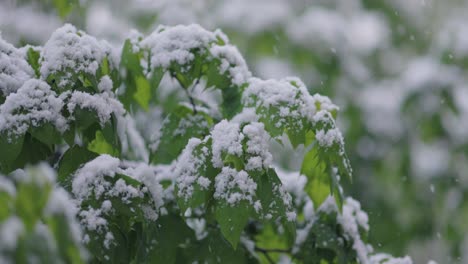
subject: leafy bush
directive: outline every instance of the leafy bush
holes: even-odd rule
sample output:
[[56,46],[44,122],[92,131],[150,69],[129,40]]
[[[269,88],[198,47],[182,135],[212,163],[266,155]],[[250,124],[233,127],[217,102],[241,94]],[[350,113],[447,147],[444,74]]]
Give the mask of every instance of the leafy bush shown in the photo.
[[[2,206],[0,217],[0,257],[3,262],[112,263],[267,263],[292,261],[298,263],[412,263],[408,257],[396,259],[386,254],[376,254],[366,240],[369,228],[367,215],[356,200],[346,197],[340,181],[351,181],[352,170],[345,151],[344,140],[335,122],[339,109],[328,98],[318,94],[311,95],[300,79],[263,80],[252,76],[242,56],[221,31],[210,32],[197,25],[167,27],[162,25],[147,37],[134,31],[119,50],[67,24],[55,31],[43,47],[26,46],[18,49],[0,39],[0,146],[2,150],[0,157],[0,191]],[[304,155],[300,172],[286,172],[276,167],[270,146],[278,143],[284,148],[292,148]],[[147,111],[156,105],[164,119],[152,140],[142,136],[135,125],[135,118],[142,115],[147,123],[155,122]]]

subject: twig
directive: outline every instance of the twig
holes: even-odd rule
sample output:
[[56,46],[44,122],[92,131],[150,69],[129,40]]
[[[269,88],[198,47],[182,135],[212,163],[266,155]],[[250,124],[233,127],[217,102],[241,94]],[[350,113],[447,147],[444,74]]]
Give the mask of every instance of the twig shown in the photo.
[[257,251],[261,253],[266,257],[270,264],[271,263],[275,263],[274,261],[269,254],[270,253],[290,253],[290,249],[276,249],[278,248],[271,249],[267,249],[255,246],[255,251]]
[[[187,95],[192,106],[194,114],[197,114],[196,106],[192,96],[190,95],[188,91],[189,89],[185,89]],[[200,78],[197,78],[195,82],[190,89],[190,90],[192,90],[199,84]]]
[[265,252],[282,253],[291,253],[291,249],[281,249],[277,248],[267,249],[255,246],[254,250],[261,252]]
[[274,264],[275,263],[273,259],[269,256],[268,252],[260,251],[266,258],[270,264]]

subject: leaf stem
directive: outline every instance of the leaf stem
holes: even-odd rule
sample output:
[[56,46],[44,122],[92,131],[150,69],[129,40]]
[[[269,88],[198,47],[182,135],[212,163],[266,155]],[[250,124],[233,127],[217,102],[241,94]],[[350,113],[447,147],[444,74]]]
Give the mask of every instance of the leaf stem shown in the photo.
[[254,250],[259,252],[263,254],[267,259],[269,262],[270,263],[275,263],[274,261],[269,254],[270,253],[285,253],[290,254],[291,249],[280,249],[276,248],[270,249],[263,248],[256,246],[255,246]]
[[[191,106],[192,104],[193,111],[196,116],[197,112],[197,111],[195,103],[193,98],[189,93],[188,89],[184,89],[189,99]],[[191,88],[190,86],[190,90],[193,90],[196,86],[197,85],[199,84],[200,78],[197,78],[195,82],[192,86]]]
[[282,253],[289,253],[287,254],[291,253],[291,249],[283,249],[275,248],[269,249],[263,248],[256,246],[255,246],[254,250],[261,252],[265,252]]

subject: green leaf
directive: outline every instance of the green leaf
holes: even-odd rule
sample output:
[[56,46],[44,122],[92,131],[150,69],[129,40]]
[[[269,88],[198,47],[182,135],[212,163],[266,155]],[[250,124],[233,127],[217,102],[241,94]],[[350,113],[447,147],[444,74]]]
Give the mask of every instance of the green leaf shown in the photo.
[[53,3],[57,11],[57,12],[62,19],[66,18],[68,15],[72,10],[74,5],[76,4],[74,0],[53,0]]
[[222,90],[222,98],[223,100],[221,106],[221,110],[223,114],[223,117],[230,119],[240,112],[242,108],[242,104],[241,101],[242,95],[239,88],[238,87],[233,85],[234,86],[226,87]]
[[56,214],[51,217],[47,218],[45,222],[54,236],[60,258],[67,263],[71,263],[75,264],[84,263],[84,261],[82,261],[80,252],[79,245],[75,243],[72,232],[63,232],[66,230],[71,230],[73,227],[70,226],[69,220],[65,215],[61,214]]
[[231,86],[231,82],[230,78],[226,75],[224,74],[220,74],[219,69],[219,65],[222,63],[217,59],[215,59],[207,66],[206,75],[207,82],[206,87],[211,88],[209,87],[214,87],[219,89],[222,90]]
[[[267,249],[282,249],[287,250],[290,246],[287,240],[284,235],[278,233],[278,229],[272,221],[268,221],[261,225],[255,236],[256,246]],[[279,259],[279,254],[273,254],[269,255],[273,260],[278,261]],[[264,256],[260,255],[262,262],[260,263],[268,263],[268,260]]]
[[84,130],[96,123],[99,123],[99,119],[96,113],[96,112],[86,108],[77,107],[74,111],[75,120],[76,126],[78,130]]
[[102,132],[102,131],[97,130],[95,135],[95,139],[89,143],[87,149],[93,152],[100,154],[108,154],[117,157],[119,156],[119,151],[106,141],[106,140]]
[[14,162],[20,153],[23,147],[24,135],[14,135],[8,136],[7,132],[0,132],[0,149],[3,151],[0,151],[0,171],[7,173],[13,169],[12,166]]
[[24,141],[21,151],[16,159],[13,164],[13,169],[22,168],[29,164],[30,165],[36,164],[48,160],[52,155],[54,150],[53,147],[47,145],[33,137],[27,132],[24,137]]
[[227,264],[250,263],[259,263],[254,259],[249,259],[249,255],[244,248],[240,247],[236,249],[232,247],[229,243],[224,240],[218,230],[212,230],[206,238],[202,240],[200,246],[190,255],[195,256],[193,260],[186,263],[220,263]]
[[307,183],[305,188],[307,193],[314,203],[316,207],[320,206],[323,202],[331,193],[331,184],[329,175],[327,173],[327,165],[322,159],[317,146],[315,146],[305,155],[301,170],[301,174],[307,176]]
[[97,157],[99,155],[90,151],[83,147],[76,145],[68,149],[62,156],[58,164],[58,181],[61,185],[66,187],[70,187],[72,174],[81,166],[87,162]]
[[33,181],[29,182],[23,182],[17,186],[17,192],[15,206],[15,210],[18,216],[23,220],[27,230],[32,231],[35,227],[38,221],[41,219],[43,210],[47,204],[52,186],[47,184],[43,185]]
[[[15,197],[13,196],[3,188],[0,188],[0,201],[2,201],[2,206],[0,206],[0,223],[1,223],[7,219],[15,208],[14,207],[14,199]],[[4,177],[5,176],[0,176],[1,181],[6,181],[11,183],[12,184],[14,183],[10,181],[8,181],[10,180]]]
[[121,56],[121,66],[133,72],[142,74],[143,70],[140,64],[140,59],[138,54],[133,51],[133,46],[130,40],[128,38],[124,43]]
[[55,126],[48,122],[49,123],[44,123],[39,126],[35,127],[30,127],[29,131],[33,137],[34,137],[43,143],[50,147],[51,147],[55,144],[61,143],[62,137],[60,133],[55,127]]
[[151,162],[155,164],[168,164],[178,157],[187,144],[190,138],[202,138],[208,134],[213,122],[210,116],[202,112],[194,114],[192,109],[185,106],[179,106],[176,111],[168,115],[164,121],[160,133],[159,143],[155,151],[152,152],[150,158]]
[[[140,260],[146,263],[163,264],[168,264],[175,263],[177,255],[177,249],[186,242],[195,240],[194,232],[187,225],[178,215],[170,214],[165,216],[161,216],[149,229],[151,231],[147,234],[144,234],[142,239],[147,241],[147,243],[151,245],[151,250],[140,252]],[[154,243],[150,242],[154,241]]]
[[290,128],[286,130],[286,132],[291,143],[293,147],[293,148],[297,148],[300,144],[305,144],[306,138],[306,134],[304,129],[299,129],[295,127],[290,127]]
[[295,241],[296,231],[295,223],[287,219],[287,212],[292,209],[287,207],[291,206],[287,204],[286,205],[279,188],[282,184],[274,169],[268,169],[266,172],[259,175],[257,182],[257,190],[256,194],[262,205],[262,211],[263,215],[271,215],[271,220],[262,219],[266,222],[272,221],[281,223],[284,230],[283,236],[286,240],[287,246],[291,247]]
[[120,153],[121,149],[121,144],[120,139],[118,134],[117,121],[116,116],[112,115],[111,119],[107,122],[101,130],[105,140],[112,146],[117,153]]
[[150,84],[151,88],[153,91],[153,93],[156,93],[158,87],[165,73],[162,67],[157,67],[152,71],[150,79]]
[[234,249],[236,249],[242,232],[248,221],[250,214],[252,210],[252,207],[247,201],[243,200],[234,206],[229,204],[225,200],[221,200],[216,203],[215,216],[220,228],[223,235],[229,242]]
[[230,119],[236,114],[240,112],[242,108],[241,98],[242,98],[242,87],[233,84],[230,78],[227,73],[220,73],[219,69],[221,62],[217,59],[213,59],[206,67],[206,71],[205,75],[207,80],[206,87],[220,90],[222,94],[222,98],[221,109],[224,118]]
[[151,94],[150,85],[147,79],[142,76],[137,76],[136,79],[136,91],[133,95],[133,97],[138,104],[145,110],[147,111],[149,108],[149,103],[151,99]]
[[107,57],[104,57],[100,65],[100,70],[101,76],[109,75],[110,73],[109,65],[109,61]]
[[238,171],[244,170],[244,159],[235,155],[233,155],[226,153],[224,153],[222,154],[223,158],[223,164],[226,166],[232,167],[236,169]]
[[[198,182],[194,182],[193,185],[193,192],[191,198],[181,197],[177,196],[177,202],[179,206],[182,213],[183,213],[189,208],[196,208],[201,205],[205,204],[205,208],[210,207],[210,202],[212,198],[214,185],[212,184],[207,188],[202,188]],[[214,168],[211,162],[212,156],[210,149],[211,149],[211,140],[206,141],[208,142],[203,142],[194,149],[193,155],[202,161],[200,166],[197,167],[198,174],[209,179],[213,184],[214,180],[219,173],[221,169]],[[175,193],[178,194],[178,184],[175,187]],[[208,149],[207,154],[203,149]]]
[[75,126],[71,125],[63,134],[63,138],[66,143],[70,146],[73,146],[75,142]]
[[133,104],[134,96],[137,91],[137,78],[139,77],[144,78],[143,68],[140,64],[140,55],[134,52],[132,43],[128,38],[124,44],[122,51],[121,57],[121,61],[120,65],[122,69],[126,70],[125,79],[124,77],[125,88],[124,93],[118,96],[120,100],[124,105],[127,110],[129,110]]
[[33,69],[36,77],[40,77],[40,65],[39,61],[40,57],[40,52],[30,47],[27,52],[27,60],[29,64]]

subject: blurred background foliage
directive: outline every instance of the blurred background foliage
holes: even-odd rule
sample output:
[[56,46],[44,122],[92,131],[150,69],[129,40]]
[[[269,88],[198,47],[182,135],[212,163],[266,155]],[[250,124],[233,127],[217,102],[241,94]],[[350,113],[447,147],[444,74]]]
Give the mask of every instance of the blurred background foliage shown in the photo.
[[[345,193],[360,201],[364,210],[369,213],[371,230],[369,239],[378,249],[396,255],[410,254],[418,264],[433,259],[441,263],[468,263],[468,90],[466,76],[468,64],[468,2],[461,0],[259,0],[70,0],[5,0],[0,3],[0,28],[3,38],[17,46],[43,44],[54,30],[65,22],[69,22],[97,37],[105,39],[111,43],[122,43],[132,29],[148,34],[160,24],[171,25],[197,23],[210,30],[221,28],[241,51],[255,75],[265,78],[280,78],[292,75],[300,77],[312,91],[327,95],[340,107],[339,125],[343,132],[354,171],[354,183],[345,187]],[[136,121],[148,141],[157,124],[148,124],[146,117],[158,115],[151,110]],[[286,170],[298,170],[297,157],[285,152],[279,161]]]

